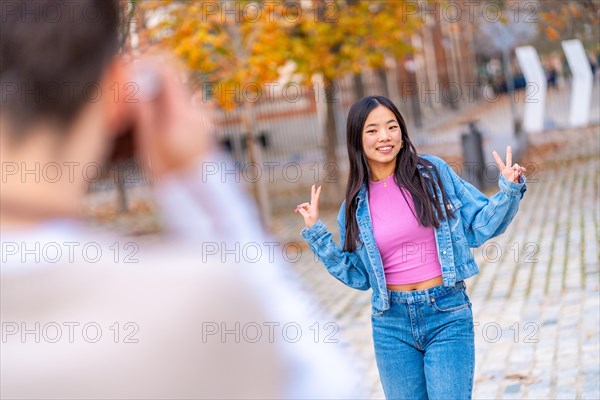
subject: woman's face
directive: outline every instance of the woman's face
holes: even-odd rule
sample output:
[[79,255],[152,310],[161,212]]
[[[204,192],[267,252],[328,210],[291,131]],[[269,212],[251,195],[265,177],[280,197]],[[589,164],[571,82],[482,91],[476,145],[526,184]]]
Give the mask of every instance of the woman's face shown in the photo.
[[363,152],[371,169],[378,169],[382,167],[387,167],[395,165],[395,160],[401,148],[402,142],[402,133],[398,122],[394,113],[385,106],[379,105],[370,112],[363,126],[362,139]]

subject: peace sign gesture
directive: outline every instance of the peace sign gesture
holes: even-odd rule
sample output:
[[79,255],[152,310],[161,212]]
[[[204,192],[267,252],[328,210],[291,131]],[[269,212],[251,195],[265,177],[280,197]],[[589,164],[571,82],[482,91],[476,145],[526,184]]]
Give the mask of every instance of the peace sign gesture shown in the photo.
[[295,212],[299,213],[303,216],[306,227],[309,228],[315,224],[318,219],[318,207],[320,194],[321,190],[321,186],[316,190],[314,183],[311,188],[311,203],[303,203],[296,206]]
[[520,177],[525,170],[526,172],[526,167],[522,167],[516,162],[511,168],[512,160],[512,151],[511,146],[507,146],[506,155],[506,164],[504,164],[502,160],[496,151],[493,151],[493,155],[498,166],[503,176],[508,180],[512,182],[519,183],[520,181]]

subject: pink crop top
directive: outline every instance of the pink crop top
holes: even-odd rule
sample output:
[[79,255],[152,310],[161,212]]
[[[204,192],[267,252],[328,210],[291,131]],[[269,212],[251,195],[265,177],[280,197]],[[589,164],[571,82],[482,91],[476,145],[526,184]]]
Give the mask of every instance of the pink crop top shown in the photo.
[[[374,235],[382,260],[387,284],[408,284],[424,281],[441,275],[441,267],[438,256],[434,228],[421,226],[418,219],[413,215],[414,205],[410,193],[404,188],[400,189],[395,182],[392,174],[383,180],[375,182],[369,181],[369,205]],[[401,190],[406,194],[406,200],[402,194]]]

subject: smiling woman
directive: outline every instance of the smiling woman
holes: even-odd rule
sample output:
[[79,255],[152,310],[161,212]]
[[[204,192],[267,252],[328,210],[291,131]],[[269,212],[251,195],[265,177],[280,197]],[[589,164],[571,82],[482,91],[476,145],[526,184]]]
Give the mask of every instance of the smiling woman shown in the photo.
[[494,156],[500,170],[498,194],[488,198],[467,182],[463,180],[441,159],[432,155],[418,154],[409,137],[404,119],[394,104],[385,97],[373,96],[361,99],[350,108],[347,125],[347,142],[350,170],[345,200],[341,206],[337,219],[340,236],[339,247],[318,216],[321,188],[312,187],[311,202],[298,205],[295,211],[302,215],[306,226],[301,233],[311,249],[334,277],[352,288],[363,290],[372,289],[372,332],[378,369],[386,397],[415,399],[442,398],[464,399],[471,398],[475,360],[473,318],[464,280],[480,272],[468,247],[478,247],[487,240],[503,233],[516,214],[520,200],[526,190],[524,168],[512,163],[511,148],[507,148],[506,164],[495,151]]
[[402,134],[395,116],[390,109],[382,106],[377,106],[369,115],[365,122],[365,126],[363,134],[363,146],[365,155],[371,167],[372,176],[372,181],[378,181],[392,174],[394,169],[396,157],[403,146],[402,139]]
[[[416,150],[409,137],[404,118],[394,105],[385,97],[366,97],[353,105],[349,113],[347,127],[347,137],[350,171],[345,202],[348,206],[345,212],[346,221],[348,221],[347,232],[348,239],[344,245],[345,252],[355,250],[354,244],[358,239],[358,227],[353,216],[357,209],[354,199],[367,179],[375,182],[393,174],[397,185],[407,189],[413,198],[415,216],[423,226],[439,227],[439,216],[443,214],[440,199],[447,203],[446,193],[438,177],[416,173],[418,165],[435,170],[436,168],[431,162],[418,156]],[[437,179],[441,189],[440,193],[429,191],[426,186],[427,178]]]

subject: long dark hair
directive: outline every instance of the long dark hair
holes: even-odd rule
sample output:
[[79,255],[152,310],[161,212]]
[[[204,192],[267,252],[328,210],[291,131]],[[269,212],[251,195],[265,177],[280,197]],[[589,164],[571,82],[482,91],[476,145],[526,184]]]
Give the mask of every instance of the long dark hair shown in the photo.
[[[346,236],[343,251],[354,251],[359,234],[356,213],[357,208],[356,197],[363,183],[372,177],[363,149],[362,139],[364,124],[371,111],[380,105],[389,109],[395,116],[401,129],[403,145],[396,159],[394,178],[397,185],[404,188],[411,194],[414,205],[415,216],[424,227],[432,226],[436,228],[440,227],[440,222],[446,218],[444,211],[440,205],[438,193],[428,186],[425,174],[429,174],[431,179],[435,179],[442,192],[443,204],[448,204],[448,199],[442,184],[439,172],[433,163],[418,156],[417,152],[408,135],[404,119],[394,104],[388,99],[382,96],[368,96],[356,102],[350,109],[347,121],[347,146],[350,168],[345,200]],[[446,208],[447,216],[451,218],[455,214]],[[423,166],[422,172],[418,170],[418,165]],[[432,177],[430,170],[434,172]]]

